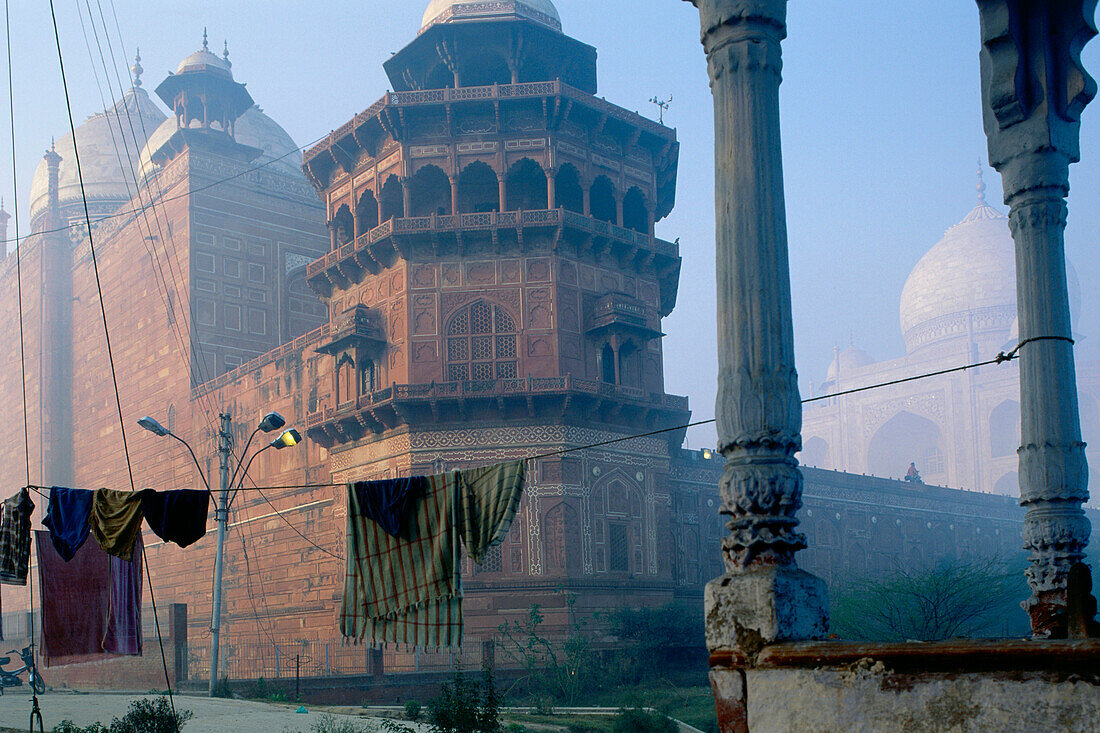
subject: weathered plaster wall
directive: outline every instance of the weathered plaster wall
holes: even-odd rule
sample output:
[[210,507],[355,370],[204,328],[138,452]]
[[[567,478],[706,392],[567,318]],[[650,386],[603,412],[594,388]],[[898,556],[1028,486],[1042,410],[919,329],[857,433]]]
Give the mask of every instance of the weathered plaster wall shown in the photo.
[[749,730],[753,733],[825,732],[868,733],[879,731],[893,733],[976,733],[1025,731],[1050,733],[1095,730],[1100,717],[1100,688],[1095,681],[1054,673],[951,674],[939,673],[898,674],[872,666],[868,669],[844,670],[747,670]]

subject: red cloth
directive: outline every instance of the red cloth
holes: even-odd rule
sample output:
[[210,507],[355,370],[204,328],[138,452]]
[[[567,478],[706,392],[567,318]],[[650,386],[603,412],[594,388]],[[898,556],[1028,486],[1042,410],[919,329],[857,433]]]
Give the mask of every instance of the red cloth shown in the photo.
[[47,667],[54,658],[102,654],[102,639],[107,629],[109,569],[107,555],[96,542],[84,542],[68,563],[58,554],[47,531],[34,531],[40,582],[42,651]]
[[136,545],[133,562],[110,556],[95,542],[85,542],[67,563],[56,550],[47,531],[34,531],[40,582],[42,653],[47,666],[76,657],[110,654],[140,655],[142,651],[141,604],[142,590],[140,545]]

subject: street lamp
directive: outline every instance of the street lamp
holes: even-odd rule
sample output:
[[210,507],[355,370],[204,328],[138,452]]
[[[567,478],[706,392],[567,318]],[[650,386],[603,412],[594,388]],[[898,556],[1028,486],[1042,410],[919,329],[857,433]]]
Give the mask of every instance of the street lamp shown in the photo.
[[172,437],[184,445],[188,450],[198,470],[199,475],[208,491],[210,491],[209,482],[194,452],[188,443],[178,436],[173,433],[162,425],[152,417],[147,416],[138,420],[138,425],[148,431],[160,437]]
[[[209,684],[209,694],[213,697],[218,676],[224,545],[231,501],[230,492],[239,473],[242,484],[253,459],[268,448],[282,449],[296,445],[302,440],[300,433],[293,429],[286,430],[277,438],[253,455],[240,471],[252,439],[260,432],[272,432],[283,427],[286,421],[278,412],[270,412],[264,416],[250,436],[231,476],[229,462],[232,451],[232,436],[230,430],[230,416],[224,413],[219,415],[218,447],[220,475],[220,500],[216,503],[215,510],[218,532],[215,560],[211,628],[211,664]],[[137,421],[140,426],[160,437],[171,436],[187,447],[209,492],[209,484],[191,447],[153,418],[148,416]]]

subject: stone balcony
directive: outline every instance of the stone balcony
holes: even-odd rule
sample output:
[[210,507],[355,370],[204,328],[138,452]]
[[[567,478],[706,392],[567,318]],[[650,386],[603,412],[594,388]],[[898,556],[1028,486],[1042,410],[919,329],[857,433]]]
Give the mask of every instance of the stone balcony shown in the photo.
[[610,293],[598,299],[589,317],[587,335],[597,336],[607,333],[616,333],[637,337],[642,343],[663,336],[660,330],[660,319],[655,309],[632,297],[623,293]]
[[324,407],[306,417],[309,438],[326,447],[351,442],[404,425],[422,426],[437,423],[463,423],[475,417],[481,422],[521,419],[568,419],[571,415],[583,420],[621,427],[638,432],[676,428],[668,432],[669,439],[679,446],[690,415],[687,397],[645,391],[641,389],[567,377],[536,377],[391,386],[335,407]]
[[531,230],[548,230],[554,238],[555,249],[567,243],[578,256],[614,257],[622,264],[641,270],[654,267],[660,278],[662,315],[668,315],[675,303],[680,262],[679,245],[565,209],[555,209],[459,214],[390,219],[310,264],[307,269],[307,279],[313,290],[323,297],[330,297],[335,290],[345,289],[358,282],[368,273],[376,273],[415,252],[422,252],[424,256],[452,254],[461,256],[465,242],[477,237],[489,237],[499,247],[503,241],[513,242],[522,249],[525,233]]

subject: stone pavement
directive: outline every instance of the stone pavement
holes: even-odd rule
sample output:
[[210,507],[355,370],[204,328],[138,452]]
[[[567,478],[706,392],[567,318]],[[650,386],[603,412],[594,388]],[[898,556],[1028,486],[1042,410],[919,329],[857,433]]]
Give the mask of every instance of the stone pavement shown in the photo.
[[[295,713],[296,705],[176,695],[175,699],[176,709],[190,709],[195,715],[183,728],[183,733],[222,733],[230,731],[273,733],[308,733],[323,712],[307,706],[308,714]],[[46,732],[66,718],[83,727],[96,721],[109,724],[114,717],[121,717],[127,712],[131,701],[152,695],[135,694],[49,692],[39,697]],[[29,689],[23,688],[8,689],[0,699],[0,728],[27,730],[30,708]],[[356,721],[368,731],[380,731],[379,720],[338,714],[337,719]]]

